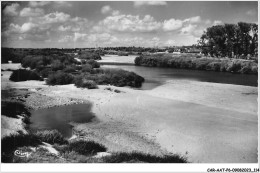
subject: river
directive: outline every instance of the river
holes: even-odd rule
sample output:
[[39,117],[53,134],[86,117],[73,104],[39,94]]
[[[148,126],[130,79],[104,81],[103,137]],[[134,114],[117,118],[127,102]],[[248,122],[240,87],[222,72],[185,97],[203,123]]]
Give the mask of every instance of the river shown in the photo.
[[[100,61],[103,65],[100,67],[107,68],[120,68],[125,70],[134,72],[139,75],[145,78],[145,81],[140,89],[148,90],[156,87],[163,84],[169,80],[180,79],[197,81],[204,82],[220,83],[229,84],[241,85],[250,86],[257,86],[258,75],[238,74],[234,74],[226,72],[203,71],[195,70],[182,69],[166,68],[154,67],[134,66],[134,60],[136,56],[125,56],[109,55],[105,55],[107,56],[102,56],[102,60]],[[124,63],[129,65],[120,65],[116,63]],[[105,65],[113,63],[113,65]]]

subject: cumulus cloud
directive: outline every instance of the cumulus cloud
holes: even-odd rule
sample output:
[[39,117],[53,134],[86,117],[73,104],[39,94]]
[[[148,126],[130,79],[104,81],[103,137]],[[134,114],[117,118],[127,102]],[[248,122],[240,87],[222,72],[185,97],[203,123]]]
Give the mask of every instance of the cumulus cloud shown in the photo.
[[198,25],[194,25],[190,24],[189,25],[181,29],[181,33],[184,34],[190,34],[194,31],[197,26]]
[[101,8],[101,13],[104,14],[105,14],[111,11],[113,9],[108,5],[104,6]]
[[62,12],[52,12],[54,13],[50,13],[46,15],[41,18],[40,17],[40,22],[45,23],[57,23],[61,22],[60,23],[68,21],[71,17],[70,15]]
[[20,12],[20,16],[25,17],[31,17],[42,16],[44,14],[44,10],[40,8],[32,8],[28,7],[30,8],[23,8]]
[[61,31],[70,31],[71,30],[71,26],[64,26],[62,25],[58,27],[58,30]]
[[215,20],[213,23],[214,27],[215,25],[219,25],[223,24],[223,22],[219,20]]
[[78,32],[74,33],[74,37],[73,40],[76,41],[80,41],[78,40],[83,41],[87,39],[87,34],[83,33],[76,33]]
[[20,5],[18,3],[14,3],[10,5],[5,7],[4,11],[3,9],[3,14],[7,16],[17,16],[18,14],[17,8],[18,9]]
[[184,23],[180,20],[170,19],[169,20],[165,20],[163,23],[163,30],[166,31],[171,31],[176,30],[182,27],[182,23]]
[[193,16],[195,17],[188,18],[183,21],[185,22],[194,23],[198,23],[202,21],[200,16]]
[[149,32],[157,30],[161,27],[161,23],[156,21],[155,21],[153,17],[149,15],[144,16],[144,18],[140,18],[137,14],[136,16],[132,15],[127,15],[124,14],[120,15],[115,15],[106,17],[106,18],[98,24],[100,25],[95,27],[96,30],[100,30],[103,28],[116,31],[125,32]]
[[165,1],[134,1],[134,5],[135,7],[139,7],[145,5],[154,5],[152,6],[161,5],[167,5],[167,2]]

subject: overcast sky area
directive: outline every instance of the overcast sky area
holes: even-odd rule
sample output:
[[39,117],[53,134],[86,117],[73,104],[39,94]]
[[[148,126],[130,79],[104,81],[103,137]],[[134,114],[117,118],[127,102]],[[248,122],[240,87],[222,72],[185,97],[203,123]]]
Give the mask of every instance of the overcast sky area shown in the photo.
[[37,48],[79,48],[100,46],[98,47],[131,46],[153,47],[156,46],[172,46],[191,45],[196,43],[206,28],[217,24],[242,22],[255,23],[258,21],[257,14],[257,1],[251,2],[236,2],[232,1],[226,2],[177,2],[169,1],[123,2],[96,1],[88,2],[71,2],[67,1],[63,2],[59,1],[53,2],[37,2],[2,2],[2,36],[2,47]]

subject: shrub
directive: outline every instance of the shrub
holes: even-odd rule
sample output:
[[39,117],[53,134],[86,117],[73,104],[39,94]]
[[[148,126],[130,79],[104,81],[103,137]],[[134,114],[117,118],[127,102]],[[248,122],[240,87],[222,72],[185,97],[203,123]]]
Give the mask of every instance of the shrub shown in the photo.
[[17,82],[21,81],[34,80],[38,80],[42,81],[43,80],[38,74],[33,71],[28,70],[24,69],[17,69],[19,70],[14,70],[9,79],[12,81]]
[[81,71],[84,72],[91,72],[92,70],[92,66],[90,64],[86,64],[83,66],[82,67]]
[[220,71],[221,63],[219,62],[212,62],[208,64],[206,68],[206,70]]
[[51,65],[52,70],[55,71],[61,70],[65,68],[65,66],[58,60],[54,60]]
[[62,72],[59,71],[59,72],[52,74],[49,75],[46,81],[47,84],[50,85],[64,85],[73,83],[74,77],[70,74],[69,74]]
[[76,66],[67,66],[62,70],[66,73],[71,73],[76,72]]
[[99,68],[100,66],[100,64],[96,61],[92,59],[91,60],[87,60],[86,63],[91,65],[93,69],[94,68]]
[[82,140],[79,140],[71,142],[69,144],[69,150],[74,151],[80,154],[87,155],[94,155],[98,152],[105,152],[106,150],[106,148],[102,145],[93,141],[86,141]]
[[85,77],[79,76],[75,78],[74,82],[76,87],[88,88],[89,89],[94,89],[98,88],[96,83],[92,80],[87,80],[83,78]]
[[89,59],[97,60],[101,60],[101,56],[97,53],[86,52],[82,52],[83,53],[80,53],[79,57],[80,59],[91,60]]
[[103,157],[103,161],[106,163],[121,163],[125,162],[132,163],[144,162],[149,163],[187,163],[187,159],[179,156],[177,155],[171,155],[161,156],[161,157],[148,154],[139,153],[135,152],[131,153],[127,153],[123,152],[124,153],[117,153],[110,156]]
[[52,144],[56,144],[54,143],[61,144],[66,144],[68,143],[66,139],[63,137],[61,133],[56,130],[45,130],[43,131],[37,131],[35,135],[42,141],[45,142]]
[[139,56],[137,57],[136,57],[134,61],[135,63],[135,65],[141,65],[142,59],[142,58],[143,57]]
[[45,68],[39,72],[40,74],[43,78],[47,78],[49,75],[54,73],[51,68]]
[[29,109],[23,104],[19,102],[7,101],[1,101],[1,114],[9,117],[16,118],[17,118],[17,115],[25,114],[26,115],[30,115]]

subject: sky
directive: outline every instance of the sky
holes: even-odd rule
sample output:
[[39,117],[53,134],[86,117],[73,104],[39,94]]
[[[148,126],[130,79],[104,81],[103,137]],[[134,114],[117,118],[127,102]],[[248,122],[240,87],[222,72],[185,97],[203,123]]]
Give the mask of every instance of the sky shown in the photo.
[[74,48],[97,47],[134,46],[148,47],[177,46],[196,44],[205,29],[214,25],[229,23],[237,23],[241,21],[251,23],[258,23],[258,6],[257,1],[193,1],[89,1],[79,1],[75,2],[67,1],[32,1],[2,2],[1,7],[1,39],[2,47],[29,48]]

